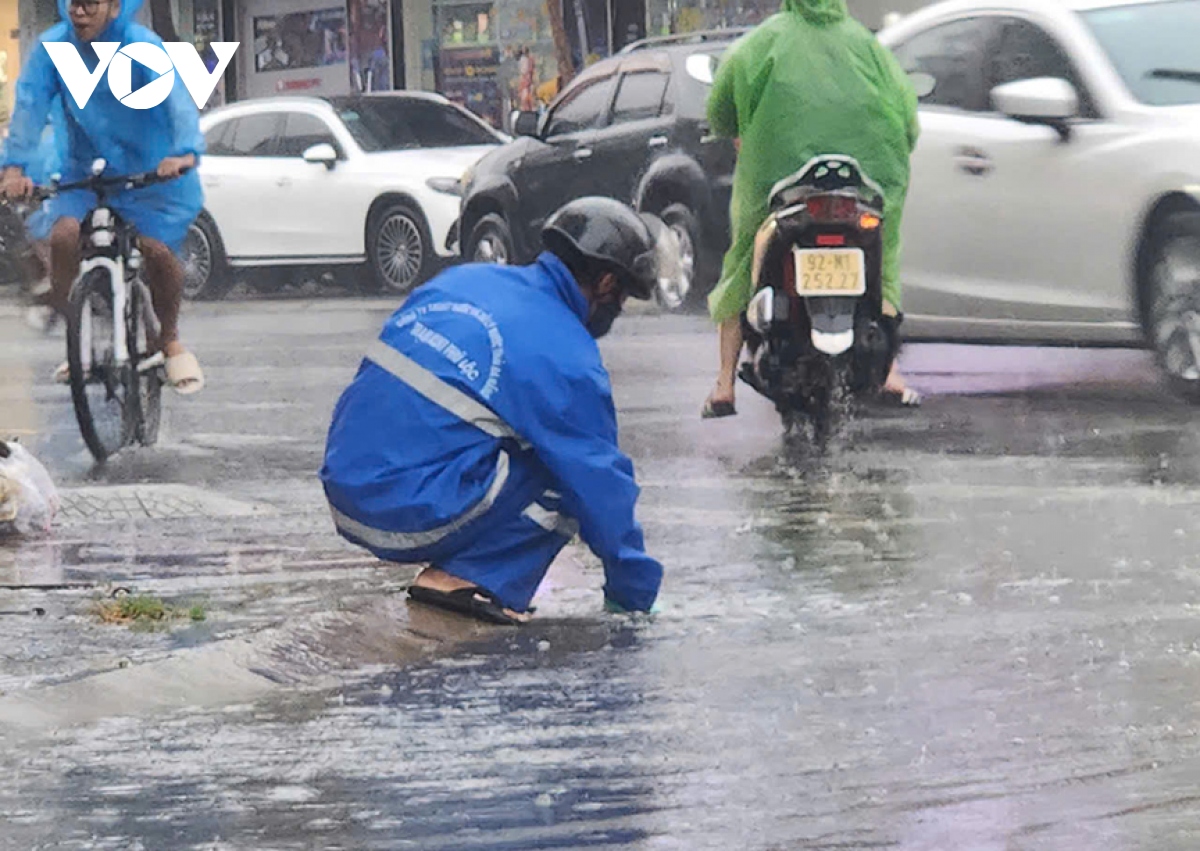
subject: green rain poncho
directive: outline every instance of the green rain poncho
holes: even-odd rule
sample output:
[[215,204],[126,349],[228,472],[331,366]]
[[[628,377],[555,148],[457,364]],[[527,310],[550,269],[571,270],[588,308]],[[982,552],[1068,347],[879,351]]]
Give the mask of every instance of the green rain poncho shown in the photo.
[[891,53],[865,28],[849,17],[845,0],[783,0],[783,10],[740,40],[721,61],[707,109],[713,133],[741,140],[731,208],[733,245],[725,259],[721,281],[709,297],[710,314],[718,324],[742,313],[753,295],[751,276],[755,235],[767,216],[770,191],[777,182],[801,169],[812,157],[831,153],[853,156],[885,193],[884,297],[900,309],[899,255],[901,214],[909,180],[909,158],[918,135],[917,98],[909,80]]

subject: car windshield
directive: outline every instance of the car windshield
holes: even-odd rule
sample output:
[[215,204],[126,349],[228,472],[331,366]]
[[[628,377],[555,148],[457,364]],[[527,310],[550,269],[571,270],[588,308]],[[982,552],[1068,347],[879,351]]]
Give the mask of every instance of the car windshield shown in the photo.
[[1097,9],[1082,14],[1133,95],[1144,104],[1163,106],[1200,103],[1200,4],[1200,0],[1171,0],[1162,2]]
[[452,105],[429,100],[396,97],[356,98],[330,98],[340,118],[361,149],[368,153],[423,148],[463,147],[498,144],[503,140],[462,110]]

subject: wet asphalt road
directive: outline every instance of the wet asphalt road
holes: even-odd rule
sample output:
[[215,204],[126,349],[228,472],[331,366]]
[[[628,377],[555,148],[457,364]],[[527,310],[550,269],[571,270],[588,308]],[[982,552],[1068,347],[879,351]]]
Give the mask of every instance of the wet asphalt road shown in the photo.
[[[77,583],[71,590],[0,590],[0,610],[47,609],[43,617],[0,615],[0,849],[727,849],[1194,849],[1200,846],[1200,434],[1194,413],[1160,390],[1148,355],[1138,352],[911,347],[904,358],[914,384],[931,395],[920,412],[866,412],[825,458],[784,447],[774,412],[746,393],[736,420],[702,423],[697,414],[716,361],[708,326],[696,317],[632,316],[606,341],[626,446],[639,468],[648,543],[668,568],[659,617],[638,623],[600,614],[600,573],[587,553],[568,551],[542,593],[538,622],[518,632],[468,627],[452,618],[406,610],[397,593],[410,573],[374,563],[332,537],[314,478],[330,408],[389,308],[379,301],[237,302],[190,309],[184,331],[207,367],[211,387],[197,400],[169,399],[163,444],[91,471],[62,390],[45,383],[62,343],[35,339],[0,311],[0,430],[23,429],[63,486],[69,509],[52,541],[0,548],[0,584]],[[117,585],[207,606],[206,622],[148,634],[98,624],[88,606]],[[260,648],[271,635],[271,652],[238,668],[226,647]],[[63,723],[25,723],[51,703]]]

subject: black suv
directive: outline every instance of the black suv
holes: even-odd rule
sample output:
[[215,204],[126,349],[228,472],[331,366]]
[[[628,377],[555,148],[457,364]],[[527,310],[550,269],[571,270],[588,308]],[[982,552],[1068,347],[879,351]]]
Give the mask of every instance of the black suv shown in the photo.
[[715,283],[729,239],[728,210],[736,156],[732,142],[711,136],[706,120],[706,105],[717,60],[741,30],[642,41],[588,68],[562,92],[545,115],[521,113],[514,120],[515,141],[486,155],[466,176],[460,223],[461,255],[470,261],[528,263],[540,252],[540,228],[549,215],[570,199],[591,195],[610,196],[662,217],[680,238],[687,282],[677,290],[659,293],[659,301],[672,310],[700,300]]

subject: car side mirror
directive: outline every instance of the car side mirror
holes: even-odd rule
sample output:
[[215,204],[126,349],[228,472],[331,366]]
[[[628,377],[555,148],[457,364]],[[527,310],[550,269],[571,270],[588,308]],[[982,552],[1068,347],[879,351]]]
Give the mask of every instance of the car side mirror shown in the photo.
[[910,82],[919,100],[923,100],[931,95],[935,92],[937,84],[936,78],[932,75],[925,72],[913,71],[908,74]]
[[514,113],[512,124],[514,135],[520,137],[537,137],[540,127],[540,117],[539,113],[531,111],[522,111]]
[[338,158],[337,152],[331,144],[327,143],[320,143],[305,150],[302,155],[304,160],[309,163],[324,165],[327,169],[332,170],[336,165]]
[[991,95],[995,108],[1010,118],[1023,123],[1049,126],[1056,130],[1064,142],[1071,138],[1070,121],[1079,115],[1079,95],[1074,86],[1067,81],[1059,78],[1046,77],[1019,81],[998,86],[992,90]]

